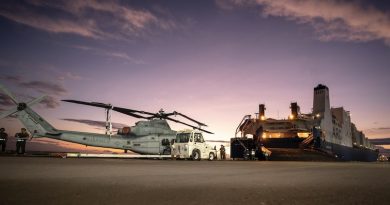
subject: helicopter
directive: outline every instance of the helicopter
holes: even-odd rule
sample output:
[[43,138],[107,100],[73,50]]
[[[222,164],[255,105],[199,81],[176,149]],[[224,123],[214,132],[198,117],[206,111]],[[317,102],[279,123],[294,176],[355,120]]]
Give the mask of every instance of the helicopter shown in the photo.
[[[94,133],[63,130],[58,130],[49,123],[41,116],[30,108],[32,106],[44,100],[46,96],[44,96],[34,99],[27,103],[18,101],[11,92],[0,84],[0,90],[9,97],[16,106],[0,114],[0,119],[4,118],[10,115],[15,115],[31,134],[33,138],[47,137],[48,138],[80,144],[88,146],[121,149],[126,153],[129,150],[135,153],[152,155],[157,154],[167,155],[171,153],[170,144],[176,137],[176,131],[171,129],[167,121],[183,124],[192,128],[206,133],[213,134],[213,133],[201,128],[207,125],[191,118],[179,112],[175,111],[166,114],[162,109],[156,113],[118,107],[108,104],[96,102],[87,102],[75,100],[61,100],[66,102],[97,107],[105,109],[106,119],[106,130],[105,134]],[[111,115],[111,111],[115,111],[141,120],[136,122],[134,126],[121,128],[114,134],[112,130]],[[180,116],[196,124],[197,126],[172,118],[172,116]]]

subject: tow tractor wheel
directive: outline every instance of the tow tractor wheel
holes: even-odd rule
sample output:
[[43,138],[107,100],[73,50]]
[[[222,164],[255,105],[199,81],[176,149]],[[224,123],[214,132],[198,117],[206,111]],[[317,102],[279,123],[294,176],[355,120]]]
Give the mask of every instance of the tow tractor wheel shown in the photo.
[[210,152],[209,155],[209,160],[212,161],[215,159],[215,154],[212,152]]
[[198,150],[193,150],[191,158],[192,158],[192,160],[200,161],[201,157],[200,155],[200,151]]

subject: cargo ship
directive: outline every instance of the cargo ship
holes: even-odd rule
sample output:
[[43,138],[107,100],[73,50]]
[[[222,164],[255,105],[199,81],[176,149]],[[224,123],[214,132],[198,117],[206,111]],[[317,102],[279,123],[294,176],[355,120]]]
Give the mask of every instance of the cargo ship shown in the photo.
[[[270,159],[276,159],[282,155],[286,155],[280,158],[287,160],[289,155],[293,156],[297,159],[321,159],[325,158],[329,159],[347,161],[376,161],[378,157],[379,151],[374,147],[365,136],[363,132],[358,130],[355,124],[351,122],[350,112],[341,107],[334,108],[330,106],[329,92],[329,88],[324,85],[320,84],[314,88],[313,105],[312,113],[301,113],[298,103],[294,102],[290,104],[291,114],[285,119],[278,119],[268,118],[265,114],[266,109],[264,104],[259,104],[259,111],[253,119],[249,114],[244,117],[237,128],[235,137],[231,139],[231,158],[249,158],[264,159],[269,158],[268,153],[263,150],[270,150]],[[315,157],[306,157],[310,155]],[[241,136],[237,135],[241,132]]]

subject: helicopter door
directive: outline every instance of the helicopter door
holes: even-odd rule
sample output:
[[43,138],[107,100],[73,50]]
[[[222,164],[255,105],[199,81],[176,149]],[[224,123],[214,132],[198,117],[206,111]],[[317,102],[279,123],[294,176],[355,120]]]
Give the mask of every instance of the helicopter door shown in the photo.
[[160,136],[159,134],[159,140],[162,142],[158,144],[161,146],[159,146],[160,152],[161,153],[165,155],[166,155],[171,153],[171,143],[169,139],[165,137],[168,137],[166,136]]

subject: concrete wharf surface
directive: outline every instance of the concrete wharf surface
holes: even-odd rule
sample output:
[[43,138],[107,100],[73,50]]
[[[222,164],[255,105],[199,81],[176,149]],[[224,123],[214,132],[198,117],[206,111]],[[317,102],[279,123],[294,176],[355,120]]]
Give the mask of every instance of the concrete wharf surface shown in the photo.
[[0,157],[0,204],[148,204],[168,205],[183,204],[255,204],[259,205],[278,204],[390,204],[390,163],[328,162],[246,161],[212,161],[158,160],[112,159],[96,159],[33,157]]

